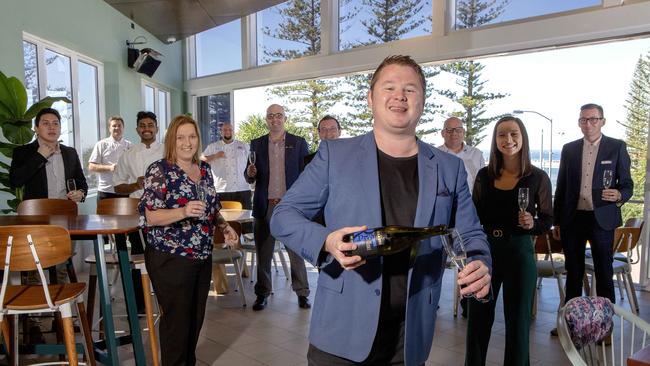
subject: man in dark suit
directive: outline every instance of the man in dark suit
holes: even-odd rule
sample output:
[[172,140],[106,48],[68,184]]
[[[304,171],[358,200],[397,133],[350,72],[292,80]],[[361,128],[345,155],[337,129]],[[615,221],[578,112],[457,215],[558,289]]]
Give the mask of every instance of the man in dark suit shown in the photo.
[[[86,179],[76,150],[59,143],[59,138],[61,133],[60,114],[55,108],[44,108],[35,116],[35,130],[37,138],[33,142],[14,148],[9,174],[12,187],[24,187],[23,199],[48,198],[68,199],[78,202],[83,201],[88,189]],[[75,181],[76,190],[68,188],[66,182],[71,179]]]
[[[581,296],[585,264],[585,252],[586,240],[590,242],[594,263],[597,296],[607,297],[615,303],[615,296],[612,275],[614,229],[622,224],[620,206],[632,197],[633,183],[630,173],[630,161],[625,142],[602,135],[601,130],[606,121],[602,107],[596,104],[585,104],[581,109],[578,124],[582,131],[584,138],[565,144],[562,150],[554,203],[554,237],[562,241],[566,262],[567,277],[566,286],[566,300]],[[604,175],[608,170],[612,177],[610,182],[604,182]]]
[[[257,273],[257,281],[255,285],[255,293],[257,297],[253,307],[255,311],[263,310],[267,304],[267,297],[272,293],[271,266],[275,244],[275,239],[270,233],[269,224],[273,210],[298,177],[303,168],[304,158],[308,153],[307,142],[302,138],[285,132],[284,125],[286,118],[284,107],[273,103],[267,110],[266,119],[270,133],[251,141],[250,150],[256,154],[255,164],[249,164],[244,174],[249,183],[256,182],[253,204],[254,234],[258,260]],[[309,289],[304,260],[292,251],[287,249],[291,266],[292,288],[298,296],[299,307],[307,309],[311,307],[308,297]]]

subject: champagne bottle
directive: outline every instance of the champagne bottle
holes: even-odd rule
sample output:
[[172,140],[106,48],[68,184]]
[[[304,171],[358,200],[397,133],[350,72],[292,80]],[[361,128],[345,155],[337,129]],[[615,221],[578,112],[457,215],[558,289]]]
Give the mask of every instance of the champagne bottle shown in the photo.
[[356,244],[358,248],[343,252],[347,256],[353,256],[358,255],[363,258],[378,255],[391,255],[411,247],[420,241],[430,237],[447,233],[447,225],[442,225],[419,228],[393,225],[393,226],[380,227],[352,233],[344,235],[342,241]]

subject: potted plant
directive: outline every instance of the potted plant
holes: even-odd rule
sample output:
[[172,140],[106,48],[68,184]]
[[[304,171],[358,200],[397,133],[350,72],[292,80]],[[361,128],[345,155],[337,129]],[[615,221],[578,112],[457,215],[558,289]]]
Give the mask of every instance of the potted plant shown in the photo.
[[[0,71],[0,128],[7,142],[0,141],[0,153],[10,159],[12,158],[13,149],[17,146],[25,144],[33,140],[34,135],[34,131],[32,127],[32,120],[41,109],[51,107],[54,102],[61,101],[72,103],[67,97],[48,97],[44,98],[27,108],[27,94],[26,89],[22,82],[15,77],[8,77]],[[8,199],[7,203],[10,209],[1,210],[5,213],[14,212],[21,201],[23,192],[22,188],[12,188],[10,184],[9,175],[9,171],[10,165],[0,160],[0,191],[5,192],[15,198]]]

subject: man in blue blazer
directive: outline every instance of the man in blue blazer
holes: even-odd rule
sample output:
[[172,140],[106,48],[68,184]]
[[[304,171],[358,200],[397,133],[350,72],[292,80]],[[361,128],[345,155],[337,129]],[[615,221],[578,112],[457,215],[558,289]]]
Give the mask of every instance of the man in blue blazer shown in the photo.
[[[297,179],[304,166],[304,159],[308,152],[307,144],[304,139],[286,132],[284,128],[286,116],[283,106],[273,104],[267,108],[266,120],[270,133],[250,142],[250,152],[256,156],[254,164],[248,164],[244,175],[249,183],[256,182],[253,204],[254,234],[258,260],[257,273],[257,280],[255,287],[256,300],[253,306],[253,310],[258,311],[263,310],[267,304],[267,298],[272,292],[271,267],[275,245],[275,239],[270,232],[269,224],[273,210],[285,193]],[[298,296],[298,303],[300,308],[309,309],[311,305],[308,299],[309,289],[304,260],[293,251],[288,250],[291,267],[292,288]]]
[[[363,136],[321,142],[318,153],[276,208],[271,223],[273,235],[320,269],[310,328],[309,365],[377,365],[390,364],[423,365],[430,353],[445,261],[439,236],[422,241],[412,250],[381,257],[362,258],[358,256],[347,257],[343,252],[355,248],[354,244],[342,242],[343,235],[364,229],[389,225],[423,226],[444,225],[455,226],[464,238],[470,262],[459,276],[463,294],[475,293],[478,298],[488,295],[490,282],[490,258],[488,245],[475,211],[467,185],[466,173],[462,161],[417,139],[415,129],[423,110],[426,82],[420,66],[408,56],[390,56],[378,67],[373,76],[368,97],[374,120],[373,131]],[[322,209],[327,226],[312,222],[311,218]]]
[[[612,275],[614,229],[622,224],[620,206],[632,197],[633,183],[630,173],[630,161],[625,142],[602,135],[601,130],[606,121],[604,117],[603,108],[596,104],[585,104],[581,109],[578,123],[584,137],[563,146],[554,201],[554,236],[562,241],[565,256],[567,273],[566,288],[566,300],[582,295],[582,282],[585,266],[585,252],[586,240],[590,241],[596,278],[596,291],[598,296],[606,297],[615,303],[615,296]],[[612,177],[610,182],[604,182],[604,173],[610,171]]]

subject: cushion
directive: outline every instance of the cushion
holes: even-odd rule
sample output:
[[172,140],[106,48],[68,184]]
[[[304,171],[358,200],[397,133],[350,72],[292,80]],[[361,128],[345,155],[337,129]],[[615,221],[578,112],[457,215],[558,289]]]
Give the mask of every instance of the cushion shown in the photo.
[[614,309],[609,299],[602,297],[588,297],[586,296],[573,299],[567,303],[565,311],[565,318],[571,339],[577,349],[580,349],[585,346],[599,341],[610,335],[613,328],[613,323]]

